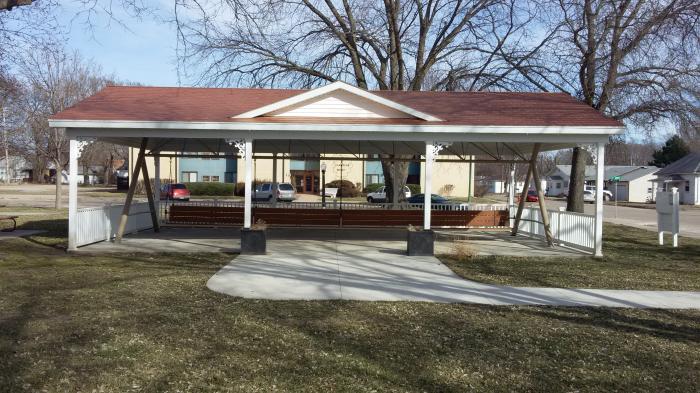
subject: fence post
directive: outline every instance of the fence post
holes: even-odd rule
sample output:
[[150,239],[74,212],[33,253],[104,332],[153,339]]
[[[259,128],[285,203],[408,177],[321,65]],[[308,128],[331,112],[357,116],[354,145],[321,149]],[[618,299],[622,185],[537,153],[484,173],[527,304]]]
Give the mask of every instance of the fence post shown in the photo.
[[111,240],[113,231],[112,232],[111,215],[111,203],[108,203],[104,205],[103,209],[105,228],[106,233],[105,234],[105,240],[109,241]]

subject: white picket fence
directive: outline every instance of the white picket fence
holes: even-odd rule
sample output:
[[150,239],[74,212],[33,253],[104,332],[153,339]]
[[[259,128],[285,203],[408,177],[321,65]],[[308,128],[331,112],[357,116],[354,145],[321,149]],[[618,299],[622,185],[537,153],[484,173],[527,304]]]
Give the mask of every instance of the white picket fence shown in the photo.
[[[78,209],[76,219],[76,245],[77,247],[102,241],[110,240],[116,235],[121,215],[123,209],[123,205],[108,205],[102,207],[82,208]],[[131,205],[130,212],[125,231],[126,234],[152,228],[152,223],[149,211],[148,203],[135,203]]]
[[[563,211],[548,210],[553,238],[555,243],[565,245],[586,251],[593,251],[595,247],[595,239],[594,235],[595,221],[595,216],[586,214]],[[537,208],[524,208],[519,226],[518,227],[519,233],[524,233],[532,236],[543,237],[545,236],[544,226],[542,222],[540,210]],[[517,207],[511,207],[511,217],[514,217],[517,211]]]

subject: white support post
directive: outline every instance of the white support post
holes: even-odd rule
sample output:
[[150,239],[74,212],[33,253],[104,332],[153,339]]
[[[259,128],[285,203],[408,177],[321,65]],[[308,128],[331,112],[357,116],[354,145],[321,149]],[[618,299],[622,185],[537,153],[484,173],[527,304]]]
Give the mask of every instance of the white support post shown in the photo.
[[605,142],[598,142],[596,145],[596,177],[595,218],[595,257],[603,257],[602,249],[603,229],[603,195],[605,151]]
[[273,153],[272,172],[272,178],[273,186],[271,190],[272,194],[272,207],[276,207],[277,203],[279,186],[277,183],[278,183],[277,178],[277,153]]
[[244,142],[245,175],[244,217],[244,228],[250,229],[252,225],[252,192],[253,170],[253,162],[252,157],[253,155],[252,140],[247,138]]
[[[77,250],[77,232],[78,186],[78,142],[76,138],[71,138],[69,142],[69,174],[68,178],[69,184],[69,208],[68,221],[68,250]],[[57,168],[57,181],[60,181],[60,168]]]
[[154,168],[155,172],[154,177],[154,195],[155,205],[157,216],[160,223],[161,218],[160,209],[161,184],[161,178],[160,174],[161,170],[160,165],[160,156],[161,155],[157,154],[153,157],[154,161]]
[[427,141],[425,148],[425,168],[424,191],[424,230],[429,230],[431,227],[431,212],[432,178],[433,164],[435,157],[435,149],[433,141]]
[[509,176],[508,202],[508,213],[510,218],[509,221],[509,226],[512,228],[514,224],[513,211],[514,206],[515,186],[515,164],[511,164],[511,168]]

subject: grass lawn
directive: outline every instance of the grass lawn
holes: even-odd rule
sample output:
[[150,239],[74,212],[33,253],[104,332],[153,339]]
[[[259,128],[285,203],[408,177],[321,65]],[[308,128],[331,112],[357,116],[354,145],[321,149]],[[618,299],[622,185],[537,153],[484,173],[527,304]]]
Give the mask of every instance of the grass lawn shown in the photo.
[[518,286],[564,287],[622,289],[679,290],[700,291],[700,239],[680,238],[680,247],[675,249],[668,245],[668,238],[665,246],[658,246],[657,233],[627,226],[608,224],[604,226],[604,258],[583,257],[574,259],[564,258],[497,257],[441,255],[440,260],[461,276],[478,282]]
[[446,392],[479,391],[697,391],[700,380],[700,310],[644,310],[532,307],[499,307],[402,302],[294,301],[257,301],[230,297],[207,290],[206,280],[234,256],[222,254],[126,254],[97,256],[64,253],[65,212],[54,216],[23,218],[22,226],[49,229],[41,238],[0,240],[0,392],[44,391],[149,392],[172,391],[208,392],[221,391],[357,391]]

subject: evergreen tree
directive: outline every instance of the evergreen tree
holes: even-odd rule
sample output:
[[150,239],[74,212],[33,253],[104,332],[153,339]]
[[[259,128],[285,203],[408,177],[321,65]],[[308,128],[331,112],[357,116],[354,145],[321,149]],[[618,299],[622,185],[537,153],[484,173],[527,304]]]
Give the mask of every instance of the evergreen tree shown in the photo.
[[653,160],[649,164],[654,166],[663,167],[681,158],[690,153],[690,149],[687,143],[682,138],[677,135],[674,135],[666,141],[664,146],[657,150],[653,154]]

